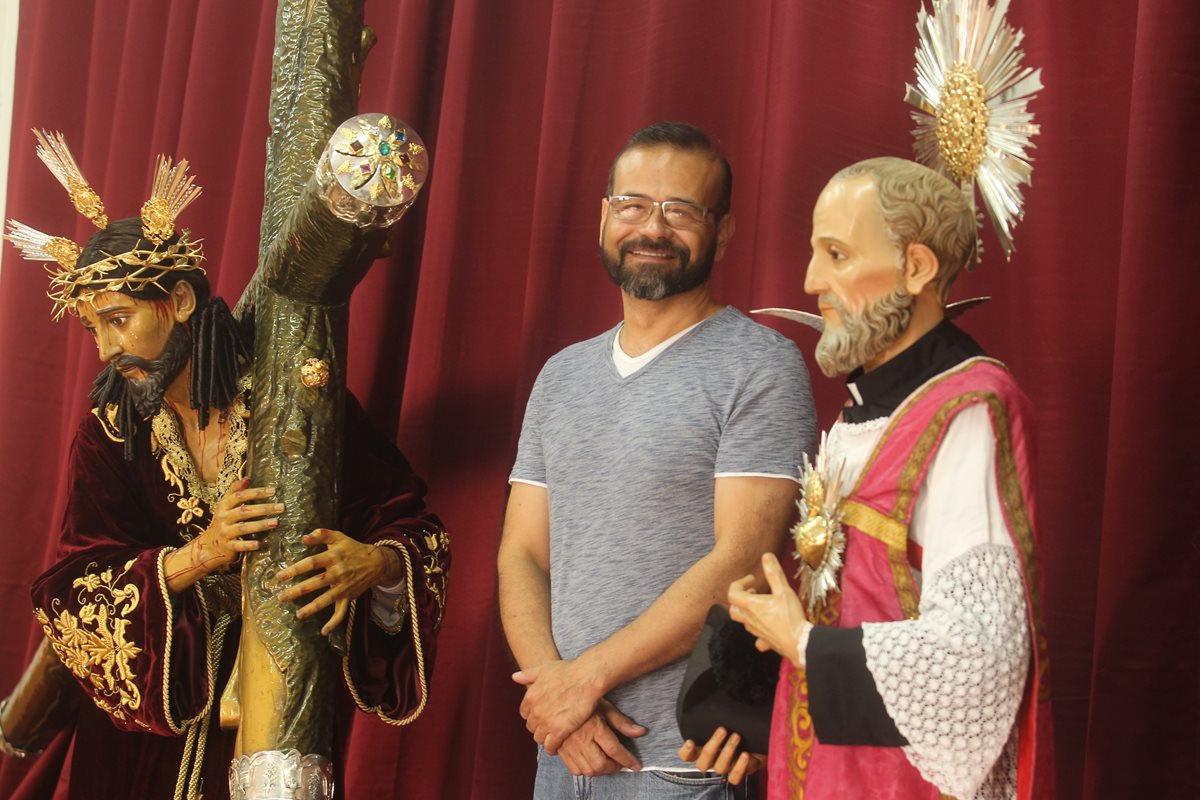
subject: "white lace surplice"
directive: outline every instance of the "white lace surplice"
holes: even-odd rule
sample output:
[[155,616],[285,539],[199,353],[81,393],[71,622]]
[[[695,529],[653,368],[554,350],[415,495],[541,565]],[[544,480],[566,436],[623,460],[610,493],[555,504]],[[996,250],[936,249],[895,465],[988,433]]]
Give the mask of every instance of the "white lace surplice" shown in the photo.
[[[890,715],[909,744],[904,750],[909,760],[934,786],[958,799],[1016,797],[1016,719],[1030,660],[1030,638],[1020,564],[1005,523],[995,479],[993,433],[985,406],[973,406],[960,413],[951,424],[918,493],[909,536],[924,549],[920,619],[862,625],[868,667]],[[853,485],[888,421],[883,419],[859,424],[838,423],[830,433],[829,448],[834,459],[845,458],[847,485]]]

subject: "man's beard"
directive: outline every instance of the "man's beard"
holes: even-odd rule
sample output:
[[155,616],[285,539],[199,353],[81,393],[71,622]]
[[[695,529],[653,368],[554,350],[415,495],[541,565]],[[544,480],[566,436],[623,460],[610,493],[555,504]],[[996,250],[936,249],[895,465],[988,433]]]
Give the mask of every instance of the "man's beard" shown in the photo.
[[[680,245],[664,239],[653,240],[646,237],[621,244],[616,256],[611,255],[602,244],[600,250],[601,260],[610,278],[625,292],[635,298],[643,300],[659,300],[695,289],[708,281],[714,260],[716,247],[715,237],[693,264],[688,250]],[[640,270],[630,269],[625,262],[626,256],[634,249],[669,251],[678,258],[678,266],[668,265],[642,265]]]
[[841,323],[835,326],[826,325],[816,348],[815,357],[823,373],[828,377],[848,373],[869,361],[895,342],[907,328],[911,320],[915,297],[902,287],[892,291],[861,312],[852,315],[836,296],[830,293],[820,296],[820,302],[835,309]]
[[191,337],[187,328],[183,325],[175,323],[158,358],[151,360],[132,355],[122,355],[112,362],[117,369],[139,368],[143,371],[145,377],[138,379],[126,377],[128,396],[139,416],[146,420],[158,412],[167,389],[186,365],[191,356]]

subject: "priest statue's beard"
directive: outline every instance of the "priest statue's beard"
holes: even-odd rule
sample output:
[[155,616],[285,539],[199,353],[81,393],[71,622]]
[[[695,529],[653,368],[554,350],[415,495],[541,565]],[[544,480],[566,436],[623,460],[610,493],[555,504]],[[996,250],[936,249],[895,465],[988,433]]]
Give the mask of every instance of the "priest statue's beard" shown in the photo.
[[[689,291],[703,284],[709,279],[715,255],[716,243],[715,237],[707,249],[692,263],[688,249],[664,239],[655,240],[643,237],[637,240],[625,242],[620,247],[615,258],[602,245],[600,251],[601,260],[610,278],[628,294],[635,298],[645,300],[659,300]],[[627,268],[624,257],[634,249],[669,251],[678,259],[678,267],[669,266],[644,265],[637,271]]]
[[859,313],[850,313],[837,297],[831,293],[820,296],[820,302],[837,310],[840,322],[837,326],[826,325],[816,348],[815,357],[823,373],[828,377],[845,374],[864,364],[895,342],[907,328],[910,323],[915,296],[900,287],[887,294]]
[[142,370],[146,377],[140,379],[126,378],[129,398],[139,416],[146,420],[158,412],[167,388],[187,364],[192,352],[190,333],[184,325],[175,323],[158,358],[151,360],[132,355],[123,355],[114,360],[113,365],[119,369],[137,368]]

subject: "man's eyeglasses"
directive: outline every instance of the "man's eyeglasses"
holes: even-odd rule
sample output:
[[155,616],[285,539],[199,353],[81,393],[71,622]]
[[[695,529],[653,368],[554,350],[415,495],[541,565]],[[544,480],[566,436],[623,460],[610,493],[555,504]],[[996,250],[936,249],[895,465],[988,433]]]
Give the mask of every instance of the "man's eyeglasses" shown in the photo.
[[616,220],[624,224],[637,225],[644,223],[652,214],[655,206],[660,207],[664,223],[674,229],[694,229],[702,227],[710,212],[709,208],[685,201],[673,200],[657,201],[642,197],[613,195],[607,197],[610,212]]

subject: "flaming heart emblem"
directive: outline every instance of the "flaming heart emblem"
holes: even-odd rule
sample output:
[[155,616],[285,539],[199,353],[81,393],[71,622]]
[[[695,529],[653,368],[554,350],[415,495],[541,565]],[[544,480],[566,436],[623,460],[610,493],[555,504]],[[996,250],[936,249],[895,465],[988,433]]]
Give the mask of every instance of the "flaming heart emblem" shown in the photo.
[[841,515],[837,508],[840,497],[841,466],[830,476],[826,454],[826,436],[822,434],[821,444],[814,466],[806,453],[800,472],[802,487],[797,503],[801,519],[792,529],[796,556],[799,561],[800,596],[811,618],[819,607],[831,591],[838,588],[838,575],[842,566],[846,540],[841,528]]

